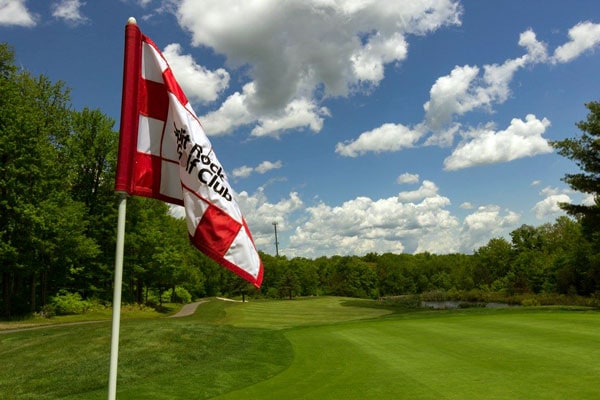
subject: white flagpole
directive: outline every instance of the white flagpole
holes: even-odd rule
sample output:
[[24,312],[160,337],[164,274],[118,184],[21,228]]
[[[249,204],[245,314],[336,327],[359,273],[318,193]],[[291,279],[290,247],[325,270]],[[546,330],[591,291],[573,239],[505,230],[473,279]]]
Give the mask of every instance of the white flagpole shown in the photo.
[[123,265],[126,207],[127,194],[120,191],[120,199],[118,209],[117,238],[115,261],[114,289],[113,298],[112,328],[109,379],[108,400],[116,400],[116,394],[117,372],[120,322],[121,300]]

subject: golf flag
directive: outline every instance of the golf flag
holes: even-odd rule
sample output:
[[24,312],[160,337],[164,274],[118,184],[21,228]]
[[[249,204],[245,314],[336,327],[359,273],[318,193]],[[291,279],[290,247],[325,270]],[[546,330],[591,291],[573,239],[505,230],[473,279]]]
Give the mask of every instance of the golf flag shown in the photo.
[[191,242],[200,250],[220,264],[234,272],[259,288],[263,275],[263,266],[255,246],[249,229],[236,201],[235,194],[196,115],[176,80],[165,58],[152,40],[143,34],[135,23],[128,23],[125,32],[125,53],[120,137],[115,190],[133,195],[148,197],[183,206],[185,210],[187,227]]

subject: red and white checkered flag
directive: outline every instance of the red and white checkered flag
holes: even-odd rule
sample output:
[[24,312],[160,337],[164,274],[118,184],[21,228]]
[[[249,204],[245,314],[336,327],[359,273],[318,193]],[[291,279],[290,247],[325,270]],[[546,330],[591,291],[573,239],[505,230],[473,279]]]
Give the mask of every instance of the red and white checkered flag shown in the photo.
[[124,75],[120,140],[115,189],[133,195],[155,198],[170,203],[184,206],[188,230],[192,244],[223,266],[231,270],[259,288],[263,274],[263,267],[248,227],[236,201],[234,193],[206,135],[196,115],[176,80],[166,60],[152,40],[141,33],[136,24],[127,24],[126,30]]

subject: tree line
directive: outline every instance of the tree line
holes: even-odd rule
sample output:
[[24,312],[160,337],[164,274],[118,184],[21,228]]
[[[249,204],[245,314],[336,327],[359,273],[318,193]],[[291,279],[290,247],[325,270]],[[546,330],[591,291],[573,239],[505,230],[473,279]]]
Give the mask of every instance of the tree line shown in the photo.
[[[118,134],[114,128],[115,122],[97,109],[72,110],[69,91],[63,82],[52,82],[45,76],[35,76],[15,65],[13,50],[7,43],[0,43],[0,288],[0,315],[9,318],[39,311],[61,295],[76,294],[81,298],[109,303],[112,293],[118,198],[114,192]],[[216,295],[241,295],[289,298],[302,295],[337,295],[373,298],[433,291],[482,291],[516,293],[554,293],[590,296],[600,291],[600,258],[597,217],[598,203],[592,207],[564,205],[572,217],[561,217],[554,223],[536,227],[525,225],[511,232],[511,240],[495,238],[472,254],[368,254],[364,256],[336,256],[313,259],[276,257],[261,253],[265,269],[263,287],[258,291],[196,250],[189,242],[185,221],[171,216],[168,205],[154,200],[134,197],[128,200],[123,286],[123,302],[150,304]],[[600,104],[589,103],[590,118],[577,126],[586,133],[582,137],[555,143],[561,155],[577,160],[585,174],[568,175],[564,180],[578,190],[598,195],[598,147]]]
[[508,296],[530,293],[535,294],[542,293],[587,296],[597,295],[600,288],[600,257],[592,242],[586,239],[580,223],[563,215],[554,222],[537,227],[523,225],[510,233],[511,239],[495,238],[475,251],[473,255],[453,254],[438,255],[427,253],[413,254],[368,254],[364,256],[345,256],[323,257],[312,260],[301,258],[286,259],[263,255],[265,270],[263,289],[268,297],[284,297],[326,294],[344,296],[378,298],[382,297],[433,292],[445,292],[465,295],[477,291],[476,297],[486,293],[502,293]]

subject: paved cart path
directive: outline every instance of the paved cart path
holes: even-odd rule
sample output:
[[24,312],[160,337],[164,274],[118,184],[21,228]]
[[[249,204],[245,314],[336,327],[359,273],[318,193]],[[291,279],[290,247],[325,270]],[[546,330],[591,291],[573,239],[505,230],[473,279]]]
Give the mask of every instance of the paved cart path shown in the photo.
[[[110,322],[112,320],[106,319],[108,320],[90,321],[72,322],[68,323],[52,324],[30,325],[28,324],[24,326],[18,326],[12,329],[0,329],[0,334],[5,334],[33,330],[43,329],[62,326],[78,325],[100,323],[106,322]],[[166,318],[175,318],[188,316],[194,314],[196,310],[199,305],[208,301],[209,300],[204,300],[196,302],[190,303],[183,306],[180,311],[173,315]]]
[[203,301],[199,301],[191,303],[186,304],[182,307],[180,311],[173,315],[168,317],[169,318],[175,318],[188,316],[194,314],[196,310],[199,305],[208,301],[209,300],[201,300]]

